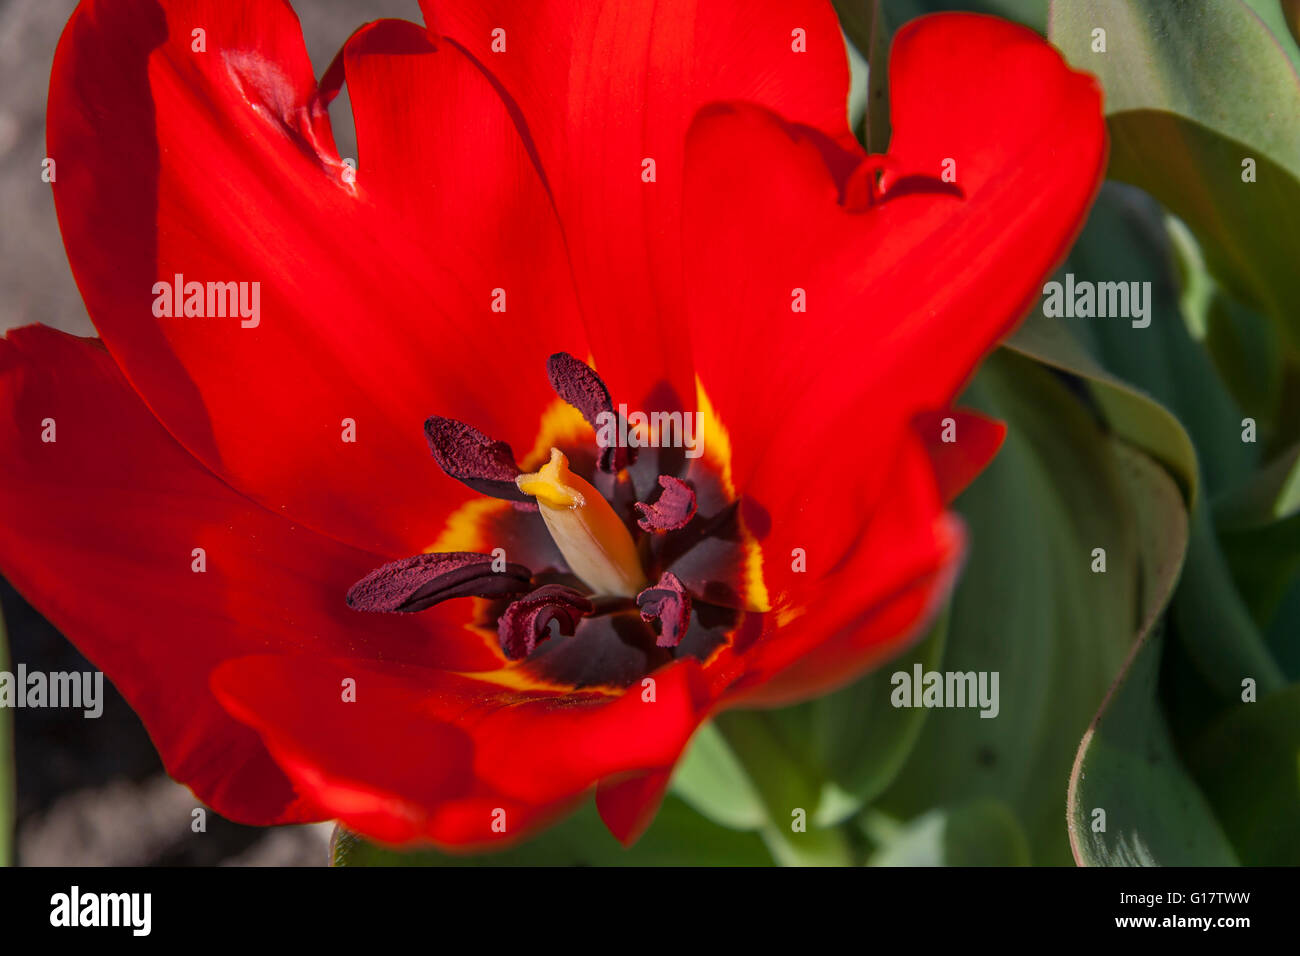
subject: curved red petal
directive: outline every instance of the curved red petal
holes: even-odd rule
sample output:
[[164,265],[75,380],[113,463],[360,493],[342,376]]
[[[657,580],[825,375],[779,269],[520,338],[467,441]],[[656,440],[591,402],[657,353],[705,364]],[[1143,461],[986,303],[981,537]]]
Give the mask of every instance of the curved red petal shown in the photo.
[[[470,420],[493,435],[526,448],[547,400],[544,359],[556,346],[585,349],[549,199],[505,106],[487,78],[457,49],[430,50],[419,27],[381,24],[354,37],[344,60],[356,113],[362,164],[354,178],[336,154],[296,18],[286,3],[251,0],[86,0],[71,17],[54,59],[47,122],[48,151],[59,163],[53,194],[69,258],[88,309],[107,346],[166,427],[212,470],[271,509],[344,541],[396,557],[424,549],[436,535],[447,510],[470,494],[438,473],[425,447],[420,424],[433,412]],[[242,283],[249,317],[164,316],[176,278],[204,284],[194,311],[230,311],[234,303],[207,283]],[[505,288],[509,312],[492,311],[497,288]],[[519,230],[499,228],[505,215]]]
[[212,675],[212,690],[232,716],[255,729],[293,782],[348,828],[385,842],[402,844],[425,834],[431,806],[472,793],[473,744],[469,735],[452,723],[422,715],[418,683],[353,661],[326,662],[304,657],[247,657],[224,662]]
[[672,776],[671,770],[660,770],[636,774],[628,778],[602,782],[597,786],[596,805],[602,820],[613,835],[627,847],[636,842],[649,826],[662,803]]
[[[256,655],[222,665],[213,675],[214,690],[232,715],[254,728],[296,786],[352,829],[389,843],[426,842],[479,846],[516,840],[569,809],[583,793],[604,778],[671,767],[704,715],[708,703],[697,662],[679,662],[655,674],[653,695],[639,688],[621,697],[514,689],[459,673],[354,660]],[[348,679],[354,682],[352,700],[345,692]],[[503,817],[504,831],[492,825]]]
[[414,247],[420,264],[414,321],[426,325],[432,318],[422,311],[433,306],[441,313],[425,336],[429,372],[452,401],[431,411],[465,421],[523,453],[534,443],[537,416],[555,400],[547,378],[548,359],[557,351],[588,352],[560,225],[531,148],[491,76],[452,43],[433,44],[424,28],[401,20],[382,20],[360,29],[347,43],[342,57],[356,125],[360,166],[358,181],[386,232]]
[[934,469],[940,492],[945,502],[951,502],[984,470],[996,455],[1005,438],[1007,429],[1004,423],[971,410],[954,408],[940,411],[920,413],[913,421],[914,428],[926,446]]
[[[763,544],[764,574],[772,591],[774,610],[765,616],[763,633],[749,646],[736,648],[745,673],[730,689],[728,699],[748,703],[786,703],[818,694],[854,679],[874,664],[901,651],[930,621],[955,582],[964,548],[964,530],[958,518],[944,512],[928,454],[918,437],[911,438],[888,470],[888,504],[855,525],[855,544],[845,556],[834,559],[836,545],[822,522],[801,523],[793,533],[776,531]],[[791,561],[790,552],[796,545],[804,550],[801,562]],[[724,658],[715,662],[723,672],[732,662]]]
[[[813,140],[778,117],[746,105],[706,110],[691,128],[688,142],[684,225],[688,305],[697,371],[731,438],[733,477],[738,490],[775,514],[812,513],[837,516],[830,565],[852,545],[855,523],[840,518],[876,507],[892,452],[909,436],[913,415],[949,404],[983,357],[1025,312],[1083,222],[1105,166],[1106,135],[1095,81],[1071,70],[1042,38],[1021,27],[988,17],[955,14],[924,17],[899,31],[891,63],[894,132],[883,201],[861,212],[840,205],[838,182]],[[925,177],[927,188],[898,187],[903,177]],[[956,183],[943,182],[947,159],[954,161]]]
[[222,814],[240,822],[264,824],[322,818],[319,807],[296,793],[249,728],[231,720],[208,692],[208,672],[225,658],[277,649],[380,656],[425,664],[472,668],[497,666],[493,655],[451,615],[393,618],[357,614],[343,603],[350,583],[380,560],[286,521],[229,489],[187,454],[152,417],[97,341],[75,338],[41,326],[14,330],[0,341],[0,558],[4,575],[112,680],[144,722],[169,772]]
[[[520,107],[544,169],[563,224],[597,367],[616,400],[641,408],[655,387],[665,382],[676,396],[655,393],[656,408],[675,400],[689,408],[696,398],[682,306],[680,224],[684,135],[697,109],[714,100],[735,99],[761,104],[817,129],[830,148],[857,149],[847,126],[848,71],[844,43],[831,5],[813,0],[760,0],[742,4],[700,0],[538,0],[524,4],[513,0],[421,0],[431,32],[455,39],[490,70]],[[654,160],[654,182],[649,177],[645,160]]]

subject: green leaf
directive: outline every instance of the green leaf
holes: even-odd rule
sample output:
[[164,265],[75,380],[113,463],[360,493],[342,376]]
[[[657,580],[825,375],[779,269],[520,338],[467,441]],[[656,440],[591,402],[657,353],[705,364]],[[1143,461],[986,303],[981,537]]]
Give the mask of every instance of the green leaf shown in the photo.
[[331,851],[332,864],[338,866],[691,866],[768,866],[773,862],[760,836],[719,827],[706,820],[675,796],[669,795],[651,827],[631,849],[625,849],[606,829],[590,799],[571,817],[527,842],[502,851],[473,855],[451,855],[432,850],[401,851],[373,844],[341,828],[336,828]]
[[1265,631],[1300,573],[1300,512],[1279,520],[1255,526],[1222,528],[1219,533],[1224,555],[1231,569],[1234,581],[1256,625]]
[[1254,474],[1251,479],[1217,498],[1214,504],[1215,520],[1222,526],[1242,526],[1259,525],[1286,518],[1300,511],[1300,443],[1284,452],[1266,466]]
[[[1300,78],[1277,38],[1240,0],[1053,0],[1048,34],[1074,66],[1095,73],[1103,85],[1111,140],[1109,176],[1142,187],[1185,221],[1201,242],[1211,270],[1233,294],[1281,325],[1293,349],[1300,348],[1300,272],[1293,266],[1300,257],[1300,219],[1284,211],[1300,208]],[[1106,52],[1093,52],[1093,29],[1106,30]],[[1254,182],[1243,181],[1243,161],[1254,160]]]
[[[1234,865],[1238,860],[1207,799],[1179,760],[1168,726],[1156,700],[1160,641],[1150,640],[1126,671],[1114,697],[1108,700],[1096,726],[1085,736],[1070,784],[1068,811],[1071,838],[1079,864],[1089,866]],[[1104,812],[1105,832],[1098,832],[1098,811]]]
[[798,743],[785,738],[778,718],[769,711],[732,711],[719,714],[714,723],[760,797],[767,822],[760,832],[771,853],[781,865],[851,865],[854,861],[854,849],[838,829],[817,827],[814,814],[821,796],[821,784]]
[[1300,633],[1300,576],[1298,576],[1284,596],[1265,637],[1266,641],[1279,665],[1290,681],[1300,682],[1300,641],[1296,640],[1296,635]]
[[[1118,318],[1059,318],[1048,320],[1067,328],[1109,374],[1138,389],[1175,416],[1194,444],[1207,496],[1246,478],[1256,462],[1258,445],[1241,442],[1241,415],[1220,381],[1206,350],[1192,339],[1183,316],[1170,236],[1160,207],[1144,193],[1119,183],[1104,184],[1086,225],[1057,277],[1072,273],[1077,280],[1137,282],[1147,284],[1145,320]],[[1123,427],[1119,416],[1107,416],[1114,427]],[[1131,436],[1141,448],[1151,447],[1138,436]]]
[[1174,591],[1188,541],[1188,523],[1182,500],[1166,473],[1138,451],[1116,446],[1134,499],[1147,505],[1135,510],[1139,539],[1142,620],[1130,659],[1081,743],[1070,779],[1066,810],[1072,848],[1080,865],[1231,865],[1236,859],[1205,799],[1180,762],[1157,696],[1161,640],[1153,634]]
[[1235,583],[1222,551],[1207,508],[1202,505],[1193,514],[1190,546],[1181,581],[1173,604],[1171,620],[1180,644],[1196,666],[1208,688],[1225,700],[1236,698],[1240,691],[1242,678],[1250,677],[1256,681],[1263,694],[1279,689],[1285,684],[1285,676],[1269,649]]
[[716,726],[711,722],[698,729],[674,772],[671,789],[697,811],[716,823],[733,829],[757,830],[769,821],[761,798]]
[[951,11],[967,11],[987,14],[1015,21],[1027,26],[1042,34],[1046,33],[1049,0],[883,0],[890,25],[895,30],[906,21],[928,13]]
[[873,48],[873,26],[880,9],[880,0],[832,0],[841,28],[853,45],[869,64],[872,60]]
[[[918,742],[898,778],[876,803],[879,809],[899,819],[911,819],[937,806],[955,806],[976,798],[996,799],[1009,807],[1026,830],[1034,864],[1067,864],[1072,859],[1062,816],[1064,787],[1078,743],[1126,656],[1138,630],[1138,546],[1134,510],[1146,505],[1132,500],[1113,443],[1059,375],[1005,349],[988,360],[963,401],[1008,422],[1008,436],[1001,453],[956,503],[970,532],[970,556],[954,597],[942,667],[947,671],[999,672],[1000,709],[996,719],[981,718],[977,709],[938,708],[929,714]],[[1095,547],[1106,550],[1106,573],[1091,571]]]
[[918,738],[928,712],[921,708],[899,708],[891,705],[892,675],[900,670],[911,673],[918,664],[924,672],[939,667],[949,620],[946,612],[921,642],[876,671],[849,686],[805,704],[772,713],[791,745],[800,748],[820,785],[820,797],[813,820],[820,826],[834,825],[852,815],[883,792],[897,775]]
[[1296,68],[1300,71],[1300,9],[1300,0],[1246,0],[1247,4],[1263,21]]
[[1245,865],[1300,865],[1300,683],[1251,703],[1241,704],[1202,735],[1192,749],[1190,763]]
[[[1225,699],[1236,697],[1242,675],[1252,675],[1268,690],[1282,686],[1283,677],[1235,587],[1210,521],[1202,483],[1219,490],[1242,480],[1254,463],[1254,446],[1240,441],[1239,415],[1203,352],[1190,337],[1172,281],[1172,254],[1157,206],[1147,197],[1129,187],[1108,183],[1101,191],[1093,211],[1061,272],[1075,272],[1078,279],[1151,282],[1150,325],[1142,329],[1123,319],[1048,319],[1037,308],[1006,344],[1011,348],[1083,379],[1112,431],[1159,461],[1171,471],[1188,496],[1193,512],[1189,552],[1173,607],[1177,638],[1212,690]],[[1189,431],[1198,439],[1194,450]]]
[[1215,522],[1224,557],[1238,590],[1256,626],[1265,633],[1265,641],[1287,679],[1300,679],[1300,642],[1294,638],[1300,631],[1300,444],[1284,453],[1247,483],[1215,502]]
[[[16,790],[11,711],[6,707],[0,707],[0,866],[12,865],[13,841],[15,820]],[[3,617],[0,615],[0,671],[7,671],[10,667]]]
[[[930,670],[939,664],[947,615],[937,621],[928,636],[881,671],[877,671],[846,687],[803,704],[775,710],[725,713],[698,731],[674,774],[672,790],[702,814],[723,826],[761,832],[778,861],[789,864],[845,864],[853,861],[854,851],[833,828],[854,815],[893,780],[918,736],[927,711],[895,708],[890,703],[892,671],[902,668],[910,672],[914,664]],[[802,830],[792,830],[795,813],[801,814]]]
[[858,137],[869,153],[885,153],[891,132],[890,122],[888,88],[888,58],[893,31],[886,10],[885,0],[832,0],[842,29],[852,46],[868,65],[865,111]]
[[1189,501],[1196,501],[1200,493],[1196,453],[1187,431],[1171,412],[1144,392],[1107,371],[1078,342],[1064,324],[1034,311],[1003,344],[1010,350],[1033,359],[1040,363],[1084,379],[1109,425],[1118,436],[1141,448],[1167,468],[1175,476]]
[[[1286,28],[1296,45],[1292,59],[1300,65],[1300,0],[1279,0]],[[1266,0],[1258,0],[1258,2],[1266,2]]]
[[1176,217],[1165,213],[1165,221],[1182,288],[1180,300],[1185,325],[1194,339],[1207,350],[1224,385],[1242,412],[1256,420],[1261,445],[1285,438],[1285,423],[1278,420],[1283,411],[1286,366],[1283,345],[1278,328],[1257,312],[1230,297],[1209,273],[1199,245],[1189,229]]
[[[867,860],[869,866],[1029,866],[1030,852],[1026,836],[1014,815],[1005,804],[992,800],[983,800],[948,809],[935,809],[900,827],[883,825],[869,818],[863,826],[870,836],[884,844]],[[889,834],[882,842],[883,831]]]

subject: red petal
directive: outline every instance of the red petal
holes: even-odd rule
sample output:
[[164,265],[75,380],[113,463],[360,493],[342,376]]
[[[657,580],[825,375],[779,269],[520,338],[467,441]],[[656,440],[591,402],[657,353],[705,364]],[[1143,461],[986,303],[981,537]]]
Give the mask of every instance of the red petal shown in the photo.
[[863,213],[838,206],[838,181],[814,142],[771,115],[748,107],[709,110],[692,126],[687,151],[685,222],[688,302],[698,373],[731,436],[733,474],[738,489],[779,517],[811,509],[831,526],[829,567],[851,547],[856,525],[845,517],[876,508],[892,453],[907,437],[914,414],[949,404],[981,359],[1026,311],[1082,224],[1104,169],[1106,139],[1098,89],[1091,78],[1072,71],[1042,38],[1021,27],[984,16],[942,15],[918,19],[899,32],[891,62],[894,133],[886,189],[905,174],[940,180],[945,158],[954,158],[962,199],[936,191],[893,196]]
[[[0,537],[0,567],[13,584],[112,680],[144,722],[170,773],[223,815],[242,822],[263,824],[321,818],[321,810],[295,792],[252,732],[229,718],[208,692],[208,672],[224,658],[275,649],[379,656],[466,668],[495,666],[495,659],[480,642],[461,636],[461,620],[433,610],[419,617],[367,617],[347,609],[343,598],[351,582],[380,560],[273,516],[222,484],[171,439],[127,385],[100,343],[33,326],[0,338]],[[193,572],[194,548],[205,548],[206,572]],[[47,419],[53,420],[54,442],[42,442]]]
[[311,658],[250,657],[229,661],[214,672],[211,686],[225,707],[237,719],[259,731],[273,755],[297,786],[348,827],[384,842],[402,843],[423,834],[430,808],[447,799],[471,795],[473,744],[467,733],[450,723],[422,716],[415,683],[367,667],[362,661],[319,661]]
[[605,777],[639,769],[671,767],[712,703],[707,696],[696,660],[688,658],[674,662],[653,674],[653,700],[649,700],[650,685],[635,685],[615,700],[583,703],[573,696],[525,698],[512,707],[499,710],[475,729],[480,771],[488,783],[526,800],[553,800],[566,797]]
[[[847,127],[848,69],[843,40],[831,5],[810,0],[756,0],[746,3],[721,3],[714,0],[621,0],[605,3],[581,0],[421,1],[428,26],[462,44],[497,78],[522,109],[563,223],[598,370],[616,400],[641,409],[653,387],[665,379],[687,407],[695,400],[687,330],[682,309],[680,223],[684,135],[698,108],[714,100],[737,99],[764,105],[823,131],[823,138],[856,149]],[[642,182],[643,159],[655,160],[656,182]],[[805,30],[807,53],[793,52],[795,29]],[[505,52],[493,52],[494,31],[504,31]]]
[[[432,53],[421,29],[383,22],[352,38],[345,61],[362,156],[355,184],[346,182],[294,14],[285,2],[93,0],[78,7],[58,45],[51,81],[47,130],[50,155],[60,163],[53,193],[69,258],[89,311],[107,346],[168,429],[233,486],[317,530],[395,558],[423,549],[435,538],[447,509],[469,494],[437,473],[419,428],[431,412],[457,417],[519,447],[531,447],[541,409],[551,400],[544,376],[546,356],[561,346],[585,353],[558,229],[544,188],[507,110],[485,75],[454,47]],[[153,318],[154,283],[178,274],[193,282],[261,282],[259,324],[245,329],[238,318]],[[506,289],[507,313],[491,311],[495,288]],[[205,30],[206,52],[193,52],[195,29]],[[356,443],[344,442],[344,419],[355,421]]]
[[[987,466],[1000,449],[1006,434],[1006,424],[973,411],[955,408],[937,412],[920,413],[914,420],[913,425],[929,452],[941,494],[945,502],[952,502]],[[952,440],[944,440],[950,427]]]
[[[824,563],[834,551],[822,541],[825,523],[802,523],[793,538],[783,535],[779,545],[764,541],[765,575],[773,592],[774,611],[765,616],[763,633],[750,648],[739,647],[746,673],[729,696],[750,703],[785,703],[819,694],[845,683],[898,652],[921,633],[952,589],[964,548],[964,532],[959,520],[943,511],[928,455],[918,438],[907,442],[888,474],[888,506],[879,509],[863,524],[854,524],[856,544],[844,557],[829,565]],[[794,571],[787,547],[789,540],[801,541],[807,553],[806,571]]]
[[626,846],[631,846],[649,826],[662,803],[672,775],[671,769],[638,774],[626,779],[600,783],[597,788],[596,797],[597,809],[610,832]]
[[[620,697],[523,691],[443,671],[352,660],[259,656],[226,663],[213,676],[215,692],[233,715],[256,729],[297,787],[351,828],[387,842],[430,841],[446,845],[480,845],[515,840],[567,810],[584,792],[603,778],[670,767],[702,719],[707,706],[696,661],[678,662],[655,674],[655,701],[646,702],[639,687]],[[505,809],[506,832],[492,831],[492,811]],[[347,677],[355,680],[355,702],[344,701],[340,688]]]

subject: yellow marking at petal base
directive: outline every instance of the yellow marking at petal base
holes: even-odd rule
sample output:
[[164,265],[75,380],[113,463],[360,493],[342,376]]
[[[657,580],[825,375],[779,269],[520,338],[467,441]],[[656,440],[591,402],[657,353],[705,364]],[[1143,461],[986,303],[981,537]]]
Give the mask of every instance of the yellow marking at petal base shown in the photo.
[[697,375],[696,380],[697,402],[698,410],[701,416],[703,457],[711,460],[718,471],[727,496],[732,499],[736,497],[734,481],[731,468],[731,458],[732,452],[729,434],[713,406],[701,382]]
[[[718,470],[724,490],[730,499],[735,500],[737,496],[731,464],[732,452],[730,436],[713,406],[698,375],[696,379],[697,403],[701,418],[701,439],[704,456]],[[760,612],[770,612],[772,606],[763,571],[763,556],[761,547],[745,524],[738,511],[737,520],[741,531],[742,547],[745,553],[743,598],[747,607]]]
[[[486,671],[458,672],[461,676],[494,684],[506,690],[521,692],[541,691],[567,695],[575,693],[570,685],[545,681],[528,670],[524,662],[509,661],[501,650],[496,629],[474,623],[487,618],[490,601],[480,598],[469,598],[473,612],[463,628],[481,640],[503,664],[499,669]],[[481,530],[496,512],[512,509],[512,503],[499,499],[481,498],[468,501],[449,517],[446,527],[428,552],[453,551],[483,552],[489,549]],[[621,696],[623,688],[594,684],[582,690],[604,696]]]
[[776,621],[778,627],[784,627],[793,621],[803,616],[806,612],[806,607],[799,605],[793,605],[781,609],[777,612]]
[[443,530],[431,546],[426,549],[426,553],[451,552],[482,552],[489,547],[482,530],[493,515],[512,509],[512,504],[506,500],[484,497],[470,499],[454,511],[448,518]]
[[[614,698],[622,696],[628,689],[611,685],[596,685],[586,686],[576,692],[572,685],[548,682],[537,676],[522,663],[512,663],[497,670],[474,672],[459,672],[464,677],[497,685],[506,690],[518,692],[548,692],[568,696],[578,693]],[[495,633],[490,636],[495,640]]]
[[[426,553],[457,551],[480,552],[491,547],[482,534],[482,523],[495,514],[511,510],[513,506],[510,501],[485,497],[476,497],[457,508],[449,517],[443,530],[433,544],[426,548]],[[538,437],[533,448],[519,463],[524,471],[536,470],[549,459],[551,448],[555,446],[572,446],[594,442],[594,432],[575,408],[556,398],[543,412],[539,421]]]
[[552,447],[577,447],[595,444],[595,432],[576,408],[557,398],[544,411],[539,422],[538,437],[529,453],[518,462],[523,471],[538,470],[549,458]]
[[[568,685],[548,683],[527,672],[519,662],[510,661],[501,650],[496,629],[474,623],[488,616],[487,607],[491,602],[481,598],[469,598],[473,612],[462,628],[481,640],[501,662],[501,668],[492,671],[460,672],[465,677],[492,683],[512,691],[547,691],[563,694],[573,692]],[[464,551],[482,553],[490,551],[490,545],[482,532],[496,514],[514,509],[510,501],[485,497],[468,500],[449,516],[445,528],[426,552]],[[613,694],[613,690],[606,691],[602,688],[593,688],[596,692]]]

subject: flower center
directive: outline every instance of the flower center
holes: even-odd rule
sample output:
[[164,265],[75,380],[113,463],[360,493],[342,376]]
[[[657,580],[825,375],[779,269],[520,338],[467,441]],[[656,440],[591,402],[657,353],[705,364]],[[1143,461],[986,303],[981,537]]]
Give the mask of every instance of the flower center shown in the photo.
[[[438,550],[393,562],[370,573],[351,588],[346,601],[357,611],[416,612],[453,598],[476,598],[466,626],[494,637],[506,660],[526,667],[533,678],[562,686],[624,688],[681,653],[704,660],[737,635],[750,610],[766,611],[765,602],[748,600],[757,568],[726,467],[687,457],[677,446],[601,445],[602,423],[625,424],[595,370],[565,352],[549,359],[547,374],[559,398],[578,412],[598,437],[594,453],[568,428],[549,435],[550,458],[535,471],[523,474],[508,443],[496,441],[466,423],[434,415],[424,423],[433,458],[447,475],[502,504],[484,509],[471,501],[452,517]],[[592,480],[574,473],[569,456]],[[726,433],[715,431],[725,451]]]
[[627,527],[602,495],[587,482],[570,471],[568,460],[559,449],[552,448],[550,460],[537,472],[519,475],[515,480],[519,490],[535,499],[550,534],[572,571],[598,596],[636,597],[647,585],[635,544]]

